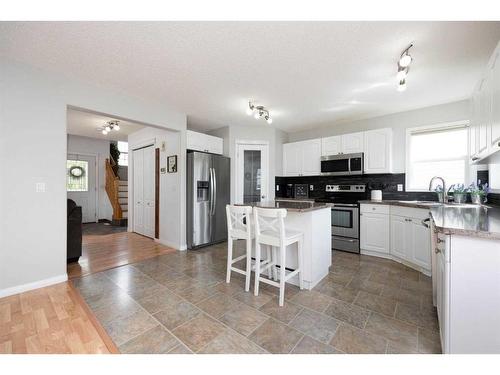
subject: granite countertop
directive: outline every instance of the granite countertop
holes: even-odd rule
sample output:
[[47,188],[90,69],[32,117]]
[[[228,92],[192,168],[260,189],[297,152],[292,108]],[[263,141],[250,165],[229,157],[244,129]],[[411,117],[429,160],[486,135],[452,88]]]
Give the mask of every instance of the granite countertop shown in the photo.
[[372,204],[391,205],[407,207],[416,208],[421,208],[428,209],[432,207],[438,206],[442,205],[438,202],[416,201],[411,201],[389,200],[383,200],[379,201],[367,200],[362,200],[358,202],[361,204]]
[[307,212],[326,208],[330,208],[330,205],[326,203],[319,203],[312,201],[300,200],[302,201],[292,200],[280,200],[276,201],[271,201],[257,202],[245,204],[255,207],[275,209],[281,208],[291,212]]
[[481,206],[473,207],[461,207],[443,206],[435,206],[430,209],[432,219],[437,230],[445,234],[454,234],[468,236],[473,236],[500,240],[500,207]]
[[408,201],[401,201],[387,200],[377,201],[365,200],[358,203],[363,204],[377,204],[429,209],[434,224],[437,231],[446,234],[451,234],[480,237],[500,240],[500,207],[492,206],[466,205],[462,206],[450,204],[444,205],[438,202]]

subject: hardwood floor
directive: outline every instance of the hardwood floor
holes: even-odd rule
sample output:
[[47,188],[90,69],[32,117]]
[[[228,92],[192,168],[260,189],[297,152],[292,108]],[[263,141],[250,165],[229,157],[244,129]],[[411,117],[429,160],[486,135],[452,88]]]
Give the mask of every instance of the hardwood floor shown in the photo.
[[82,251],[82,256],[78,263],[72,263],[68,265],[68,277],[71,278],[79,277],[151,258],[160,255],[174,252],[177,250],[162,245],[147,237],[142,236],[138,234],[129,232],[120,232],[122,233],[102,234],[89,234],[83,236]]
[[30,354],[51,353],[79,353],[83,354],[100,353],[118,353],[117,348],[70,282],[66,282],[47,287],[7,297],[0,299],[0,353],[26,353]]

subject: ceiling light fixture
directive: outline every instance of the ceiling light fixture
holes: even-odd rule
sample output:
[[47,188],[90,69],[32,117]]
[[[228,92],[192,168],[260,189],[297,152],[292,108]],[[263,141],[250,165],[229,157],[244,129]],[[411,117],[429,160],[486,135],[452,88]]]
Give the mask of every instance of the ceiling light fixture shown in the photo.
[[255,119],[261,119],[261,118],[265,119],[268,124],[271,124],[273,121],[268,110],[263,106],[259,105],[258,106],[249,101],[248,103],[248,107],[246,111],[247,115],[251,115],[253,114]]
[[404,79],[400,81],[397,89],[400,93],[401,92],[405,91],[407,87],[406,86],[406,82]]
[[106,135],[113,130],[118,131],[120,130],[119,121],[117,120],[107,121],[102,127],[97,128],[97,130],[101,132],[104,135]]
[[411,63],[413,59],[409,53],[410,48],[412,48],[414,44],[410,44],[401,54],[398,63],[398,69],[396,77],[399,83],[397,90],[401,92],[406,90],[406,81],[409,71]]

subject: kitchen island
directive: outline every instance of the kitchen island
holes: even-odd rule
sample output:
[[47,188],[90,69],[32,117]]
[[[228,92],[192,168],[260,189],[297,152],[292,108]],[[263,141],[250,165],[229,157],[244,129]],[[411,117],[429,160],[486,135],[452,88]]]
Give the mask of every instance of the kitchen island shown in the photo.
[[[262,208],[273,209],[287,209],[287,215],[284,220],[286,228],[303,232],[304,236],[303,245],[303,280],[305,289],[311,289],[319,283],[323,278],[327,276],[331,265],[331,210],[330,205],[323,203],[318,203],[311,201],[294,201],[280,200],[254,203],[249,205]],[[297,244],[293,244],[287,247],[286,264],[286,268],[291,271],[295,270],[297,266]],[[298,285],[298,277],[296,276],[288,281],[294,285]]]

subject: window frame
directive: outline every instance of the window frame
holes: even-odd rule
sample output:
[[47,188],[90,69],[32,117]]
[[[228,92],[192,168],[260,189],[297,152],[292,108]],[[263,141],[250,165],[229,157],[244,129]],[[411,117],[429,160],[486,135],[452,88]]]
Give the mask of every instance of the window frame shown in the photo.
[[129,165],[129,158],[128,158],[130,151],[129,145],[127,141],[121,141],[117,141],[117,147],[119,151],[118,143],[119,144],[120,142],[123,143],[127,143],[127,152],[120,151],[120,157],[122,154],[126,154],[127,156],[127,163],[126,165],[122,164],[120,164],[120,158],[118,158],[118,160],[116,162],[118,166],[128,167]]
[[[440,130],[450,130],[460,128],[465,128],[467,132],[466,146],[467,150],[465,156],[462,158],[454,158],[432,159],[426,161],[441,161],[464,160],[464,169],[465,167],[464,176],[465,179],[464,184],[466,185],[470,178],[470,168],[469,164],[470,150],[470,120],[459,120],[461,121],[448,122],[422,126],[409,128],[406,129],[405,156],[405,192],[427,192],[430,190],[411,188],[409,184],[410,180],[410,176],[411,160],[410,162],[411,146],[410,148],[412,134],[416,132],[423,132],[428,131],[432,132]],[[449,186],[445,187],[449,189]]]

